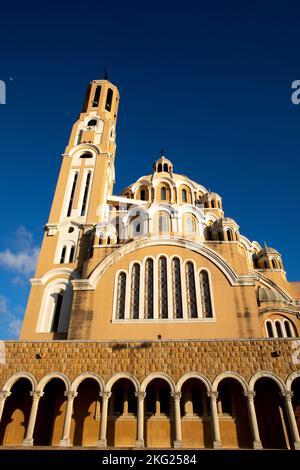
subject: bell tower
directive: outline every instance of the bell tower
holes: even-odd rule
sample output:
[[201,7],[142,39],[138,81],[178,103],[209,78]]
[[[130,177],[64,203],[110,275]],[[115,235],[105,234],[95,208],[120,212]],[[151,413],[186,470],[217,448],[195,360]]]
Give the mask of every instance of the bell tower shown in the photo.
[[109,82],[106,69],[104,79],[92,81],[88,87],[82,111],[72,129],[68,144],[62,157],[62,163],[48,222],[45,226],[45,232],[35,277],[31,280],[32,286],[21,334],[22,339],[32,338],[36,339],[43,338],[48,339],[66,337],[72,299],[71,281],[80,277],[80,273],[87,256],[89,245],[87,234],[94,227],[108,224],[108,210],[107,198],[112,195],[115,174],[114,163],[116,147],[116,124],[119,99],[118,87]]

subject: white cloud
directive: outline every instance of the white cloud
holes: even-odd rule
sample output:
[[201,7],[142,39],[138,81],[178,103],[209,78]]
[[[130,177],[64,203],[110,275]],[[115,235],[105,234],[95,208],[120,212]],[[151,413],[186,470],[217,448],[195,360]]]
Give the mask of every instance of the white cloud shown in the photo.
[[8,326],[8,328],[9,332],[13,334],[14,336],[18,338],[19,337],[22,325],[22,321],[19,319],[16,318],[10,322]]
[[30,275],[34,273],[39,253],[39,248],[34,248],[27,252],[21,251],[14,253],[9,249],[3,252],[0,252],[0,265],[8,269],[21,273],[25,275]]
[[[3,266],[5,268],[18,273],[22,276],[28,277],[34,273],[36,266],[39,254],[39,248],[34,245],[34,241],[33,236],[24,226],[20,226],[16,232],[16,244],[18,248],[15,252],[8,248],[4,251],[0,252],[0,266]],[[18,284],[15,277],[12,283]]]
[[6,315],[8,312],[8,304],[7,300],[4,296],[0,294],[0,314],[2,315]]

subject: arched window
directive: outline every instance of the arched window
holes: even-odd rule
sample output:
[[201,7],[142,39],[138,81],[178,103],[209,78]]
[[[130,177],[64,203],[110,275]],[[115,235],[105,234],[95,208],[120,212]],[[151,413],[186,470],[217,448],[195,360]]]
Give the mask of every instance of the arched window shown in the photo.
[[184,189],[182,191],[182,201],[183,203],[187,203],[187,191],[188,190]]
[[282,326],[281,327],[281,323],[278,319],[278,321],[275,321],[275,326],[278,338],[279,337],[283,337]]
[[63,298],[63,294],[61,293],[56,293],[58,294],[53,294],[53,298],[55,295],[55,306],[52,324],[51,327],[51,332],[57,332],[58,330],[59,322],[62,308]]
[[111,107],[113,96],[113,91],[110,87],[107,92],[107,95],[105,108],[107,111],[111,111]]
[[166,163],[163,165],[164,171],[163,169],[164,172],[168,172],[168,165]]
[[168,233],[169,231],[169,216],[166,214],[160,214],[159,217],[159,233]]
[[66,246],[63,246],[61,254],[60,262],[62,265],[65,261],[66,250]]
[[143,188],[140,192],[140,199],[142,200],[146,200],[146,193],[144,189]]
[[275,269],[277,268],[276,263],[274,259],[271,260],[272,268]]
[[215,208],[215,201],[213,200],[211,200],[211,208]]
[[226,232],[227,232],[227,239],[228,241],[232,241],[233,239],[231,230],[228,229]]
[[267,336],[270,338],[274,337],[272,322],[270,321],[266,321],[266,328]]
[[185,219],[185,230],[187,234],[191,235],[195,235],[195,225],[193,217],[191,215],[187,215]]
[[91,126],[92,127],[97,125],[97,121],[96,119],[92,119],[88,121],[87,126]]
[[217,206],[220,210],[221,206],[220,201],[217,202]]
[[81,211],[81,216],[87,215],[86,214],[86,209],[87,201],[89,190],[91,175],[90,171],[87,175],[86,180],[85,186],[83,199]]
[[[71,309],[72,295],[72,287],[71,282],[69,282],[64,279],[58,279],[48,284],[44,291],[43,298],[36,329],[36,332],[41,333],[57,332],[66,333],[68,330],[69,321]],[[61,295],[61,298],[58,296]]]
[[159,274],[158,278],[159,288],[159,314],[160,318],[168,318],[168,299],[167,276],[167,259],[164,257],[160,257],[159,260]]
[[132,268],[131,281],[131,292],[130,313],[130,318],[134,319],[138,319],[139,317],[139,309],[140,287],[140,265],[137,263],[135,263]]
[[126,275],[124,272],[120,272],[118,276],[117,291],[117,302],[116,315],[117,319],[124,319],[125,315],[125,307],[126,287]]
[[111,240],[109,236],[107,238],[107,245],[110,245],[111,244]]
[[69,217],[71,214],[72,207],[73,203],[74,195],[75,193],[78,176],[78,175],[77,171],[74,175],[73,180],[71,192],[69,201],[67,213],[67,217]]
[[177,318],[182,318],[183,316],[182,303],[182,294],[181,277],[180,260],[177,258],[173,258],[172,263],[172,281],[173,299],[174,317]]
[[162,187],[160,192],[161,198],[161,200],[167,200],[167,191],[166,187]]
[[153,290],[154,286],[153,281],[153,261],[151,258],[147,258],[145,265],[145,304],[144,302],[145,310],[144,315],[146,319],[152,319],[153,317],[153,297],[154,293]]
[[75,254],[75,247],[76,246],[72,245],[70,251],[69,262],[72,263],[74,262]]
[[85,153],[83,153],[80,157],[80,159],[86,159],[93,158],[93,155],[91,153],[87,152]]
[[160,162],[157,167],[157,172],[162,172],[162,165]]
[[200,272],[200,289],[201,301],[203,316],[205,318],[212,318],[213,314],[212,313],[212,306],[210,289],[209,276],[207,272],[208,271],[203,270],[201,271]]
[[196,289],[195,285],[194,266],[192,262],[187,262],[186,265],[186,281],[187,301],[187,305],[188,317],[191,318],[196,318],[198,317],[197,308]]
[[92,103],[92,107],[97,107],[99,103],[99,100],[101,91],[101,87],[102,86],[98,85],[95,90],[94,98]]
[[286,333],[286,337],[292,337],[294,336],[292,332],[292,330],[291,323],[287,320],[285,320],[284,323]]
[[233,413],[233,408],[232,397],[230,391],[230,389],[227,384],[220,384],[220,386],[218,392],[218,397],[217,401],[218,409],[218,413],[232,415]]

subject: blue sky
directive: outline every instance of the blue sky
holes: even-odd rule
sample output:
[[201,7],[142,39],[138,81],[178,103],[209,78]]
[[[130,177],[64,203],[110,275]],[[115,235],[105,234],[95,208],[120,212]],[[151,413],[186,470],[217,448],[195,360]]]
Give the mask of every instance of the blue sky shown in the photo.
[[0,105],[1,200],[2,208],[0,239],[0,339],[17,337],[26,304],[29,288],[28,280],[32,275],[43,233],[42,227],[46,223],[60,166],[60,157],[67,143],[71,128],[81,109],[86,86],[93,79],[102,78],[104,65],[108,67],[110,80],[119,87],[121,97],[118,120],[115,194],[142,175],[151,172],[152,164],[163,147],[174,165],[174,171],[185,174],[222,196],[225,213],[239,223],[241,233],[253,240],[273,246],[281,252],[289,281],[300,280],[299,265],[299,197],[300,105],[293,105],[291,83],[300,78],[299,44],[300,40],[300,2],[188,1],[178,3],[154,0],[150,2],[94,2],[89,4],[66,2],[7,4],[1,8],[0,29],[1,66],[0,77],[6,84],[6,105]]

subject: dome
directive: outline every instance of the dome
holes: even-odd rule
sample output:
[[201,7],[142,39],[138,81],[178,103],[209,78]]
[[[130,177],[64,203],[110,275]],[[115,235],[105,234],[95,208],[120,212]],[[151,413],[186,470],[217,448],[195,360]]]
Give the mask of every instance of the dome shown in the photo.
[[153,166],[154,172],[165,172],[169,173],[173,172],[173,165],[171,161],[164,156],[162,155],[161,157],[154,162]]
[[257,257],[259,257],[269,254],[275,254],[279,255],[279,253],[276,249],[269,247],[263,247],[265,248],[261,249],[257,255]]

